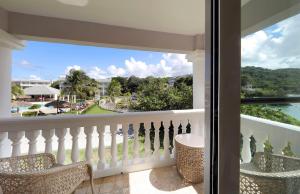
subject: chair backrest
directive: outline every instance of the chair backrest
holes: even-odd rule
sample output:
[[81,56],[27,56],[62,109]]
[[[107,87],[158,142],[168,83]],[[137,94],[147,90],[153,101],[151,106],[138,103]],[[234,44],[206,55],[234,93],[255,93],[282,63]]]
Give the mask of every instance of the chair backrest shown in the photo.
[[0,161],[0,173],[3,172],[32,172],[50,168],[55,164],[55,159],[54,155],[45,153],[40,154],[28,155],[5,158],[1,158]]
[[298,158],[293,157],[289,157],[281,155],[271,154],[273,155],[266,156],[266,154],[262,152],[256,152],[254,156],[252,161],[255,166],[260,170],[263,172],[284,172],[296,170],[300,170],[300,159]]

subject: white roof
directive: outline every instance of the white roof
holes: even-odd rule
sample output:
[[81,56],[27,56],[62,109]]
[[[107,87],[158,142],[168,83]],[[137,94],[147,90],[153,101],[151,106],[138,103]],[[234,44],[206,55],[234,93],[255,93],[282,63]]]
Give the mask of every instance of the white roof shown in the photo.
[[24,91],[25,95],[53,95],[58,94],[56,95],[60,94],[60,90],[53,88],[49,86],[34,86],[32,87],[26,88]]

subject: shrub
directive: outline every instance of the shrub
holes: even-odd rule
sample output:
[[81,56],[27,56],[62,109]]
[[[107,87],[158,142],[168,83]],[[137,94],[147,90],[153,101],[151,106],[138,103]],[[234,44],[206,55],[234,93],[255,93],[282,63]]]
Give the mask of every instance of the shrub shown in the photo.
[[37,116],[38,113],[35,111],[26,111],[28,112],[23,112],[22,115],[24,117],[33,117]]
[[41,108],[41,105],[37,104],[34,104],[30,107],[28,108],[32,110],[33,109],[37,109]]
[[288,142],[287,146],[283,148],[282,153],[283,155],[291,157],[294,157],[295,155],[292,150],[291,146],[291,142]]
[[266,167],[265,171],[267,172],[271,172],[272,168],[272,156],[271,156],[273,153],[273,146],[272,146],[270,141],[268,140],[270,139],[267,139],[264,144],[264,155],[266,162]]

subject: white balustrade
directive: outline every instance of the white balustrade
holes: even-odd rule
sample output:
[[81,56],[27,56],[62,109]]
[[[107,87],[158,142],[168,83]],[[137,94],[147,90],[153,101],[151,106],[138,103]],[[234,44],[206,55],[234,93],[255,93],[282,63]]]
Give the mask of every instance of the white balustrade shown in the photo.
[[[51,153],[56,152],[56,156],[58,164],[64,164],[66,159],[70,159],[74,163],[83,159],[89,161],[94,166],[95,177],[101,177],[126,172],[149,169],[158,166],[175,165],[174,155],[175,147],[170,155],[169,147],[170,145],[169,132],[170,122],[173,121],[174,131],[174,138],[177,133],[180,122],[182,122],[184,131],[188,120],[198,120],[204,114],[204,110],[182,110],[180,111],[166,111],[152,112],[130,113],[107,115],[63,115],[47,117],[21,118],[0,118],[0,158],[2,150],[11,148],[12,151],[11,156],[17,156],[26,153],[27,146],[23,140],[28,139],[28,154],[34,154],[40,152]],[[161,122],[163,122],[164,130],[163,143],[164,147],[163,156],[165,157],[160,157],[160,143],[159,130],[161,126]],[[145,142],[139,141],[139,133],[140,123],[144,123],[145,133]],[[110,147],[111,160],[109,163],[105,158],[105,146]],[[93,147],[97,146],[98,152],[97,162],[94,164],[92,159],[93,153]],[[123,138],[121,162],[118,162],[118,151],[117,153],[118,144],[122,142]],[[129,156],[128,140],[133,137],[133,154]],[[3,147],[2,145],[7,135],[8,133],[8,138],[11,142],[11,147]],[[143,155],[139,153],[141,145],[146,149]],[[110,129],[111,136],[105,136],[105,129]],[[85,151],[85,158],[80,158],[79,152]],[[129,126],[133,126],[133,130],[134,134],[129,134]],[[117,134],[118,130],[122,125],[123,134]],[[151,124],[153,122],[155,130],[152,133]],[[81,138],[85,138],[87,143],[82,143]],[[151,143],[154,143],[154,151],[151,150]],[[96,127],[97,135],[95,136],[93,132]],[[54,134],[57,138],[57,144],[54,140]],[[40,136],[45,140],[40,142]],[[109,145],[109,139],[111,139],[111,144]],[[85,132],[82,137],[81,132]],[[71,155],[66,156],[67,152]]]
[[54,135],[55,130],[53,129],[44,129],[46,130],[42,130],[42,136],[44,137],[45,141],[45,153],[52,153],[52,139]]
[[57,160],[58,164],[64,164],[65,158],[65,137],[67,130],[67,128],[57,128],[59,129],[55,129],[55,134],[58,138],[58,143]]
[[165,159],[169,159],[170,157],[169,145],[170,145],[169,135],[169,131],[170,121],[163,121],[164,129],[164,142],[163,140],[164,148],[164,157]]
[[72,148],[71,157],[72,163],[78,162],[79,158],[79,153],[78,140],[78,136],[81,130],[81,127],[77,127],[73,128],[70,128],[70,133],[72,137]]
[[178,133],[178,129],[180,125],[180,121],[179,121],[175,120],[177,121],[172,121],[174,129],[173,142],[173,150],[172,151],[173,157],[175,157],[176,149],[175,142],[175,138]]
[[28,154],[36,154],[37,152],[37,138],[40,134],[40,130],[34,130],[30,131],[26,131],[25,133],[25,137],[29,140],[28,145],[29,143],[29,147]]
[[153,122],[153,123],[155,130],[154,146],[154,150],[153,155],[154,159],[158,160],[160,157],[160,144],[159,131],[161,124],[161,122],[156,122],[158,123]]
[[4,146],[4,141],[7,135],[7,132],[0,132],[0,158],[4,156],[4,150],[3,152]]
[[182,132],[183,134],[186,133],[188,122],[188,120],[184,119],[181,121],[182,128]]
[[86,135],[86,147],[85,154],[86,162],[87,160],[90,164],[91,163],[92,157],[92,135],[94,128],[94,126],[89,126],[91,127],[86,127],[84,130],[84,131]]
[[129,125],[128,123],[124,123],[122,124],[123,138],[123,156],[122,160],[123,159],[122,163],[123,167],[124,170],[128,164],[128,129]]
[[98,152],[98,156],[99,158],[97,168],[101,170],[102,169],[104,169],[105,165],[105,153],[104,136],[105,126],[103,125],[98,125],[97,128],[98,135],[99,139]]
[[113,124],[110,126],[111,138],[111,164],[110,164],[113,168],[117,166],[117,149],[116,138],[117,126],[119,125],[115,124]]
[[25,132],[23,131],[15,131],[11,132],[8,132],[8,140],[9,138],[12,142],[12,154],[10,155],[15,156],[19,156],[21,153],[21,138],[24,136]]
[[273,147],[273,153],[278,154],[282,154],[283,147],[287,146],[288,142],[292,142],[291,143],[292,150],[296,156],[300,157],[300,141],[299,143],[300,135],[300,127],[269,120],[255,117],[246,115],[241,115],[241,132],[243,136],[243,144],[242,151],[241,155],[243,160],[242,162],[251,162],[251,156],[250,137],[253,136],[256,142],[256,152],[262,152],[264,149],[264,144],[268,139]]
[[139,156],[139,132],[140,124],[138,123],[134,123],[133,125],[134,133],[134,137],[133,152],[133,157],[135,161]]
[[151,147],[150,136],[151,122],[146,122],[145,124],[144,122],[145,134],[145,143],[144,145],[145,153],[144,157],[148,160],[150,158],[151,154]]

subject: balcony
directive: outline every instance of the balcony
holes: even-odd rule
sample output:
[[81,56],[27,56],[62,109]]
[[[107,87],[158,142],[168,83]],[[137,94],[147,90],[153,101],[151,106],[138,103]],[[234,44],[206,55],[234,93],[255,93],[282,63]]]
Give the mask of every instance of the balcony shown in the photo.
[[[69,115],[28,118],[19,119],[17,118],[4,118],[0,119],[0,152],[1,156],[16,156],[24,154],[34,154],[39,152],[52,153],[56,154],[57,163],[62,164],[84,160],[89,161],[93,166],[94,176],[96,184],[96,189],[110,193],[115,188],[115,184],[120,184],[122,186],[112,192],[141,193],[142,185],[146,186],[152,191],[156,193],[166,192],[189,193],[199,193],[202,189],[202,184],[194,185],[189,184],[182,179],[177,173],[175,165],[174,154],[176,151],[174,147],[174,137],[180,129],[184,134],[189,126],[193,133],[204,134],[197,126],[203,125],[204,109],[188,110],[128,113],[107,115],[79,115],[75,116]],[[140,140],[139,134],[144,127],[144,141]],[[78,193],[86,193],[84,185],[78,189]],[[128,133],[133,130],[133,134]],[[80,156],[84,154],[84,158]]]
[[243,135],[242,142],[243,142],[241,154],[242,162],[247,163],[251,161],[251,149],[252,145],[250,143],[250,137],[254,138],[255,142],[256,152],[264,152],[264,144],[267,139],[269,140],[273,147],[273,153],[282,155],[283,148],[287,146],[290,141],[294,154],[298,156],[300,155],[300,146],[299,142],[300,136],[300,127],[292,125],[269,120],[255,117],[246,115],[241,115],[241,134]]

